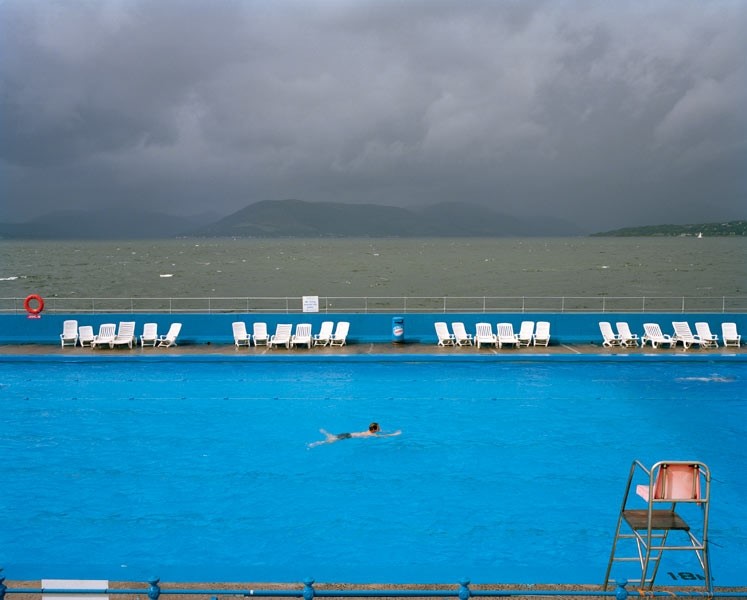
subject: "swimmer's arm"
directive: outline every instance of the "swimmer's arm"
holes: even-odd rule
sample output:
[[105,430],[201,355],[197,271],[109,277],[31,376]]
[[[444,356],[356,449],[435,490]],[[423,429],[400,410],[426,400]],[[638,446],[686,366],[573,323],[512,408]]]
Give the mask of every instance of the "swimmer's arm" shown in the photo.
[[401,434],[401,430],[397,430],[399,431],[389,433],[385,432],[380,432],[374,433],[370,431],[354,432],[350,434],[350,437],[355,438],[378,437],[387,437],[399,435]]
[[384,433],[376,434],[380,437],[388,437],[397,436],[401,434],[403,432],[400,430],[399,430],[389,433]]

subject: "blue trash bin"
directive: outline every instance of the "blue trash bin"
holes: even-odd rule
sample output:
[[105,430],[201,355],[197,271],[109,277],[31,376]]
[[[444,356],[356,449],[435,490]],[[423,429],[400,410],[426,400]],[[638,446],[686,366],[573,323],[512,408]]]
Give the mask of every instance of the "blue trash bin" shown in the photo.
[[404,317],[393,317],[392,322],[392,343],[404,343]]

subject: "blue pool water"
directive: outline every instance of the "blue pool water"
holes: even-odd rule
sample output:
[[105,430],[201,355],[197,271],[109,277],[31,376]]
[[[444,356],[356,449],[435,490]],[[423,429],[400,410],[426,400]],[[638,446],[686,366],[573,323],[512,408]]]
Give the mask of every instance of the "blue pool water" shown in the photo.
[[[747,407],[744,360],[690,356],[648,357],[533,357],[529,359],[403,357],[215,358],[175,356],[164,359],[6,358],[0,363],[0,397],[4,417],[0,435],[0,563],[7,578],[76,577],[142,581],[154,574],[170,581],[298,581],[310,575],[320,581],[381,582],[454,582],[465,575],[476,582],[547,582],[602,583],[628,470],[632,460],[693,459],[708,463],[713,475],[711,520],[712,566],[717,585],[743,584],[747,547],[745,466],[747,462]],[[386,429],[402,429],[402,436],[379,439],[355,439],[308,449],[307,444],[321,438],[319,427],[336,432],[363,429],[374,419]],[[672,584],[683,573],[699,572],[689,552],[662,565],[660,578]]]

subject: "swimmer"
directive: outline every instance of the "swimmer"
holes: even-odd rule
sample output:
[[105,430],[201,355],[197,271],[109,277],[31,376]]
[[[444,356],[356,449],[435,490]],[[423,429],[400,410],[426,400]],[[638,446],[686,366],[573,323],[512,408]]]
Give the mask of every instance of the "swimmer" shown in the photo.
[[377,422],[371,423],[366,431],[347,433],[332,434],[321,428],[320,432],[325,435],[325,439],[308,444],[308,448],[315,447],[324,444],[330,444],[341,440],[353,438],[378,437],[387,437],[396,436],[401,434],[401,430],[389,433],[383,432]]

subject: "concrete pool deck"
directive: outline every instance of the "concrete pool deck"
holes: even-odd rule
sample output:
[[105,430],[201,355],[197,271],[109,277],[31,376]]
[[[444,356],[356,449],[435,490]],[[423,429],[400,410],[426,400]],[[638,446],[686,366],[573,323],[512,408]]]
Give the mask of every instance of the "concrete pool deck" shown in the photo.
[[747,345],[700,349],[696,347],[685,350],[680,346],[671,349],[659,347],[607,348],[599,344],[556,344],[548,346],[514,348],[474,347],[443,347],[433,343],[377,343],[353,342],[341,347],[320,346],[309,348],[304,347],[287,349],[283,347],[269,349],[265,346],[237,347],[233,344],[186,344],[163,348],[159,347],[103,348],[62,347],[58,344],[0,344],[0,355],[59,355],[63,356],[92,355],[106,357],[115,356],[202,355],[228,356],[295,355],[422,355],[467,357],[472,355],[481,356],[494,355],[504,357],[516,356],[549,355],[593,355],[622,356],[641,355],[666,357],[682,355],[705,356],[730,356],[747,354]]

